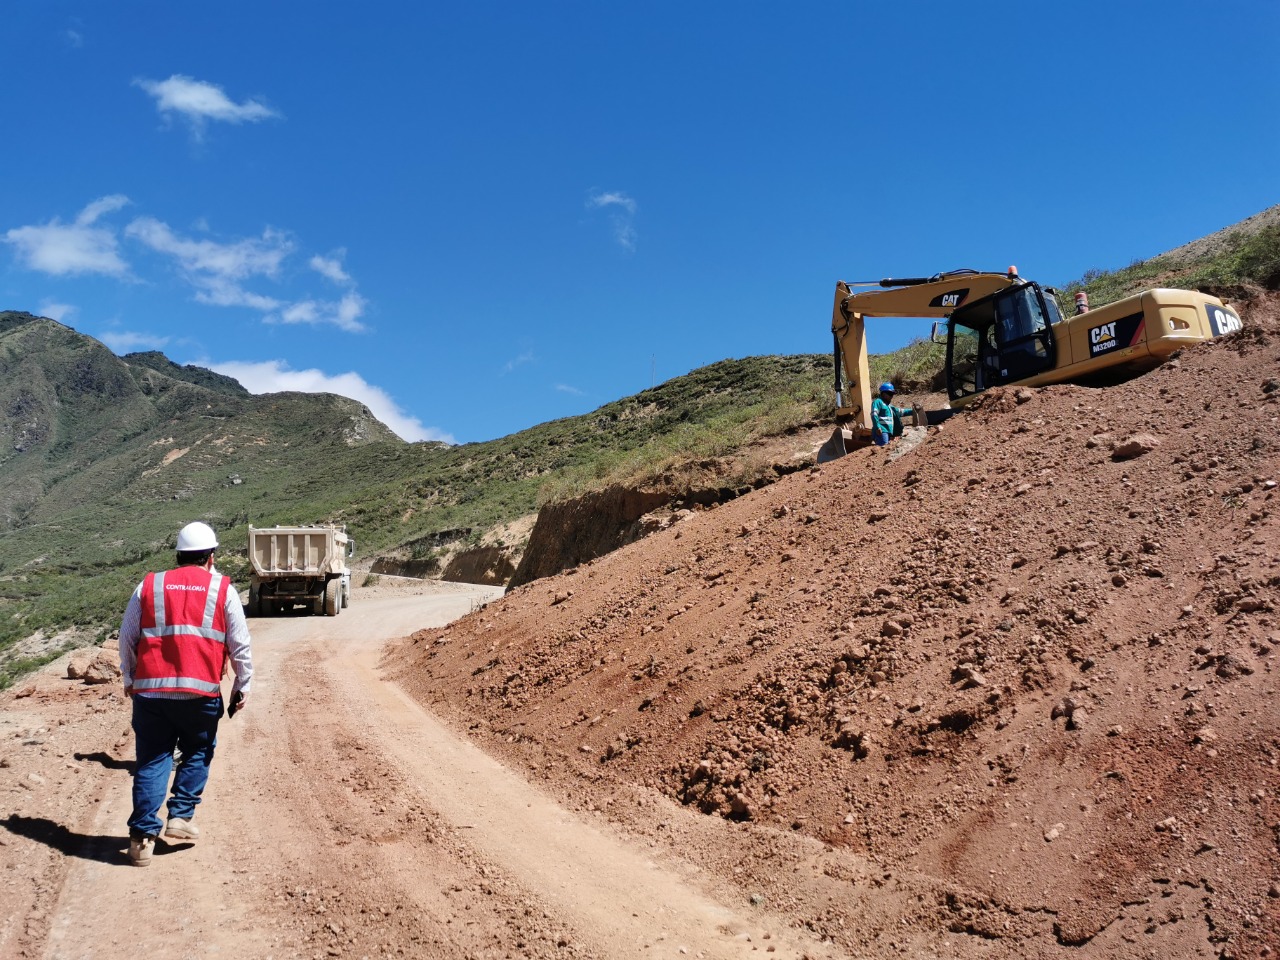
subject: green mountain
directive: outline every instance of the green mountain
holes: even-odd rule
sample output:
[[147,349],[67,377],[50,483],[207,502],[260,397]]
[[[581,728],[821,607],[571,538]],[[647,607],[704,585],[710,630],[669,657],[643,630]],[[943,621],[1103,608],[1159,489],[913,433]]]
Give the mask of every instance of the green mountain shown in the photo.
[[[190,519],[205,519],[219,531],[225,548],[219,567],[242,583],[248,579],[244,551],[247,524],[334,522],[347,524],[363,555],[431,541],[442,531],[464,531],[475,542],[487,531],[537,510],[549,480],[568,493],[618,471],[658,470],[672,460],[730,449],[785,419],[811,420],[829,409],[826,356],[772,357],[724,361],[582,416],[551,422],[490,442],[455,446],[401,441],[356,401],[332,395],[285,393],[252,396],[236,381],[199,368],[178,366],[154,351],[118,357],[97,341],[57,322],[23,313],[0,313],[0,657],[22,639],[76,626],[81,640],[114,626],[128,592],[145,571],[170,562],[175,531]],[[0,683],[32,664],[21,654],[0,668]],[[45,645],[36,660],[58,651]]]

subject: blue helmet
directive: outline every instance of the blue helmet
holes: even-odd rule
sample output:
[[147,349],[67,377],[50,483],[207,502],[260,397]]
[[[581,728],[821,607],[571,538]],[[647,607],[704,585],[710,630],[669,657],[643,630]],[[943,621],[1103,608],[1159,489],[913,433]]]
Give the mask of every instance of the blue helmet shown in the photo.
[[884,393],[882,392],[897,393],[892,383],[886,382],[879,385],[878,392]]

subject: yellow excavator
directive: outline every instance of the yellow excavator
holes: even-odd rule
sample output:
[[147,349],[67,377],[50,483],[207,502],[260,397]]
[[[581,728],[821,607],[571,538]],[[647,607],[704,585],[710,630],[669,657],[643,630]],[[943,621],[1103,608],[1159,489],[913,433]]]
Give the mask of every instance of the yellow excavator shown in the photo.
[[1116,382],[1155,367],[1184,346],[1238,330],[1242,323],[1236,311],[1215,297],[1190,290],[1151,289],[1091,311],[1084,296],[1077,294],[1075,315],[1064,317],[1053,289],[1021,278],[1013,266],[1003,273],[957,270],[926,277],[837,284],[832,318],[837,429],[818,454],[819,463],[843,456],[849,448],[870,444],[872,398],[865,331],[865,319],[879,317],[937,318],[931,340],[946,344],[946,384],[950,409],[929,416],[930,423],[967,404],[994,386]]

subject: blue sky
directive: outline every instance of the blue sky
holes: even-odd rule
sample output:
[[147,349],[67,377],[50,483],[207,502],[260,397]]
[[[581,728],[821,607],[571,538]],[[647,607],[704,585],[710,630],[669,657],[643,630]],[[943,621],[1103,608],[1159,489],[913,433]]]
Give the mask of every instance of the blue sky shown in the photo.
[[[722,358],[827,351],[834,282],[1016,264],[1023,275],[1052,285],[1157,254],[1280,202],[1279,4],[1271,0],[1204,2],[949,3],[489,2],[453,3],[221,2],[217,4],[10,0],[3,17],[7,66],[0,106],[0,306],[55,317],[123,353],[147,348],[235,375],[252,390],[331,390],[361,399],[405,439],[486,440],[595,407]],[[890,350],[927,331],[927,324],[884,320],[869,331],[872,351]]]

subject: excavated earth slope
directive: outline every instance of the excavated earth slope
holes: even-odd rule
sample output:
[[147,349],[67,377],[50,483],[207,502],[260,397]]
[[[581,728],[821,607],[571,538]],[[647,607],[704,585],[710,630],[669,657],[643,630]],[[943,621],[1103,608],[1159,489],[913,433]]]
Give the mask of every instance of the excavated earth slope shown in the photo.
[[[625,797],[654,789],[710,817],[739,821],[728,849],[713,830],[675,838],[714,875],[792,911],[795,920],[854,953],[985,957],[1237,957],[1270,955],[1280,940],[1280,726],[1275,665],[1280,644],[1280,297],[1263,293],[1244,306],[1245,331],[1189,351],[1152,373],[1117,387],[995,391],[896,461],[868,448],[702,513],[567,574],[529,584],[449,627],[416,633],[388,655],[395,674],[415,696],[580,807],[636,832],[654,831]],[[802,863],[789,853],[798,839],[820,851]]]

